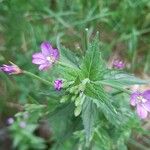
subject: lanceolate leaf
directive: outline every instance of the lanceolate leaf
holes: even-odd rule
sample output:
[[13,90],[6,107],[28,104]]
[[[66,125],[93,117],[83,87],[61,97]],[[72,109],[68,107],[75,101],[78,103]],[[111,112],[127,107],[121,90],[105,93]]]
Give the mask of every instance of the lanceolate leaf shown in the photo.
[[97,117],[96,105],[93,103],[90,97],[86,97],[82,107],[82,118],[85,132],[86,136],[86,143],[88,144],[90,141],[92,137],[94,131],[94,127],[95,121]]
[[105,74],[104,79],[104,81],[109,83],[112,84],[128,85],[141,84],[146,84],[150,83],[150,81],[143,80],[139,78],[134,76],[135,75],[131,75],[123,72],[113,71],[108,72],[110,73]]
[[102,75],[104,68],[105,70],[103,62],[100,56],[99,41],[97,36],[94,41],[88,46],[88,49],[86,53],[85,57],[81,66],[81,69],[83,74],[83,78],[88,78],[93,81],[99,80],[101,79],[103,75]]

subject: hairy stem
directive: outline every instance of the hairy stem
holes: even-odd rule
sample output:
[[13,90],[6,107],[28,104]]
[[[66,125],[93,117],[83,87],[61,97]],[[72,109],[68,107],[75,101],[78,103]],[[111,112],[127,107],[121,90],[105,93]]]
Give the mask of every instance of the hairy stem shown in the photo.
[[24,70],[23,73],[24,74],[38,80],[47,85],[48,85],[52,86],[53,84],[49,81],[42,78],[30,72]]

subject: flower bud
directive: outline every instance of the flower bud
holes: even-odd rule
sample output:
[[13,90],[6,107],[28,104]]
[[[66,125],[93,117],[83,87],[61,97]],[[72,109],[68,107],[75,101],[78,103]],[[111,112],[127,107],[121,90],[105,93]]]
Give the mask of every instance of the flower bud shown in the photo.
[[0,65],[0,71],[4,72],[5,73],[10,75],[13,74],[18,74],[22,73],[22,71],[18,66],[14,64],[10,65],[6,65],[4,63],[1,67]]

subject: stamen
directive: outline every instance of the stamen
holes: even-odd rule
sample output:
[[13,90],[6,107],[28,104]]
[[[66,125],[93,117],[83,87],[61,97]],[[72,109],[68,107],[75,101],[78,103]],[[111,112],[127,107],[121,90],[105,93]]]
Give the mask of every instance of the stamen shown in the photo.
[[144,96],[139,96],[137,97],[138,103],[145,103],[147,100],[142,97]]
[[48,56],[46,59],[50,62],[53,63],[55,60],[56,59],[52,56]]

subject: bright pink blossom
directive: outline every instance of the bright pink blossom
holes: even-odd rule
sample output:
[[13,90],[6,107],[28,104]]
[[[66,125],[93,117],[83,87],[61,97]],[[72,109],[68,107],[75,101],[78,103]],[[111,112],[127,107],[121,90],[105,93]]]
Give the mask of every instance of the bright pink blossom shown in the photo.
[[14,123],[14,119],[11,117],[7,119],[7,123],[10,125]]
[[145,119],[148,115],[148,112],[150,112],[150,90],[147,90],[142,93],[140,92],[135,92],[131,94],[130,101],[130,103],[131,105],[136,107],[136,110],[138,115],[141,119]]
[[21,128],[25,128],[26,126],[26,122],[22,121],[19,123],[19,125]]
[[54,83],[54,88],[58,91],[60,91],[62,89],[63,85],[63,81],[58,79],[59,80],[55,80]]
[[121,69],[125,68],[125,64],[122,60],[116,59],[113,61],[113,67],[117,69]]
[[59,51],[57,49],[53,48],[51,44],[48,42],[43,42],[41,45],[41,52],[35,53],[32,55],[32,63],[35,64],[39,65],[39,70],[46,70],[50,68],[59,58]]
[[8,65],[2,64],[4,65],[0,66],[0,71],[1,71],[5,73],[10,75],[13,74],[18,74],[22,73],[22,71],[18,66],[13,64],[12,65]]

